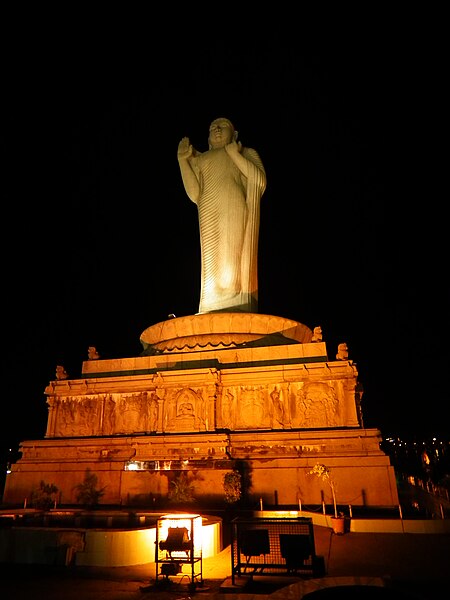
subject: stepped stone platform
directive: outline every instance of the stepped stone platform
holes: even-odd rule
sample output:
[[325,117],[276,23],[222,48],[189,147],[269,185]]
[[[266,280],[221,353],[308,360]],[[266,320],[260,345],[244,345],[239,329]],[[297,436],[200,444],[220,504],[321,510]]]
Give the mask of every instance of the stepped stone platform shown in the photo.
[[361,408],[362,393],[356,363],[344,356],[330,361],[325,341],[316,338],[310,328],[298,322],[276,316],[247,313],[209,313],[169,319],[149,327],[139,336],[144,351],[139,356],[114,359],[95,358],[83,361],[80,378],[58,377],[45,388],[49,415],[44,439],[21,442],[22,458],[13,466],[5,487],[4,502],[21,503],[42,480],[53,483],[60,490],[61,502],[75,503],[75,488],[89,470],[97,474],[104,504],[125,505],[163,501],[182,473],[187,474],[196,496],[201,502],[224,502],[223,475],[237,468],[245,470],[247,500],[255,505],[259,503],[287,505],[331,503],[329,487],[309,473],[316,463],[327,464],[337,482],[339,503],[357,505],[399,505],[394,471],[387,456],[380,449],[381,436],[378,429],[364,429]]

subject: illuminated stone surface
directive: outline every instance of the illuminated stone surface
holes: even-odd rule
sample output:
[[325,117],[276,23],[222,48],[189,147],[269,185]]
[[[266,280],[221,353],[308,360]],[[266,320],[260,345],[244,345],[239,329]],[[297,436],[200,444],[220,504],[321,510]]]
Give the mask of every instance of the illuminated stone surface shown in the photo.
[[97,474],[100,487],[106,489],[101,501],[106,504],[125,504],[165,499],[174,474],[186,469],[193,477],[196,497],[223,502],[223,475],[237,460],[247,463],[251,476],[250,497],[257,503],[262,497],[265,504],[297,505],[299,499],[305,504],[330,503],[329,490],[306,474],[317,461],[331,468],[338,485],[338,503],[357,505],[398,505],[398,498],[394,472],[388,458],[379,448],[380,432],[375,429],[364,430],[360,407],[361,395],[356,365],[350,360],[328,360],[326,342],[311,342],[312,331],[301,323],[268,315],[216,313],[171,319],[148,328],[142,335],[143,355],[132,358],[85,360],[80,379],[54,379],[45,390],[49,410],[45,440],[24,441],[21,445],[22,457],[13,467],[5,486],[4,503],[21,503],[41,480],[54,483],[61,491],[61,503],[74,503],[74,488],[84,477],[87,467]]
[[197,206],[199,221],[201,260],[201,283],[199,313],[228,310],[244,312],[257,312],[258,294],[257,260],[260,217],[260,201],[266,187],[266,172],[257,151],[242,145],[233,124],[227,118],[217,118],[209,125],[208,148],[207,152],[200,152],[192,146],[189,138],[185,137],[179,142],[177,155],[183,184],[188,198]]

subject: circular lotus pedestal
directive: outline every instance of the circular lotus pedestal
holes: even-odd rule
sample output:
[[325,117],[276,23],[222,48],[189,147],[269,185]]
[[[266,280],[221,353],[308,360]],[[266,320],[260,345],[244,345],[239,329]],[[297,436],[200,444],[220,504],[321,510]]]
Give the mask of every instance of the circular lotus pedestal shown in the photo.
[[140,340],[144,350],[144,354],[162,354],[227,349],[235,347],[249,347],[266,346],[293,343],[310,343],[312,338],[312,331],[306,326],[296,321],[276,316],[250,313],[217,313],[200,314],[170,319],[147,328],[141,335]]

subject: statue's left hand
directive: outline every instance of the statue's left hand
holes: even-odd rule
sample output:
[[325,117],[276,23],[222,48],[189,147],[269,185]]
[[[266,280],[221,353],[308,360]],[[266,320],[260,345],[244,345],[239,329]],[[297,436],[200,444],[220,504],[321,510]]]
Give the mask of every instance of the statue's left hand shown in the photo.
[[233,156],[231,155],[236,155],[240,153],[242,149],[242,145],[241,142],[237,142],[233,140],[233,141],[228,144],[225,145],[225,149],[228,155]]

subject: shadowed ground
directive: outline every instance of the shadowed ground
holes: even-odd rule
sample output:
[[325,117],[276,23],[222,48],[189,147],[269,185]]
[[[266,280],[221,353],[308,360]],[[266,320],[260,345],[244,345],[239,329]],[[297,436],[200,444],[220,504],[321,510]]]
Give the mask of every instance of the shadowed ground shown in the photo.
[[[203,585],[191,590],[186,577],[182,580],[171,579],[168,584],[155,586],[155,563],[128,567],[76,567],[0,564],[0,599],[5,600],[130,600],[142,599],[171,600],[191,597],[206,598],[230,596],[235,600],[243,595],[248,600],[255,594],[259,598],[273,594],[272,600],[300,600],[307,596],[307,600],[325,600],[335,596],[337,584],[341,586],[341,597],[354,598],[364,584],[364,598],[429,599],[439,597],[450,591],[450,535],[424,534],[350,533],[340,536],[334,535],[329,528],[314,526],[316,554],[323,557],[325,568],[325,577],[313,579],[284,576],[257,576],[245,586],[231,586],[231,558],[229,545],[217,556],[203,560]],[[348,584],[357,589],[348,590]],[[320,590],[325,585],[330,587],[326,590]]]

